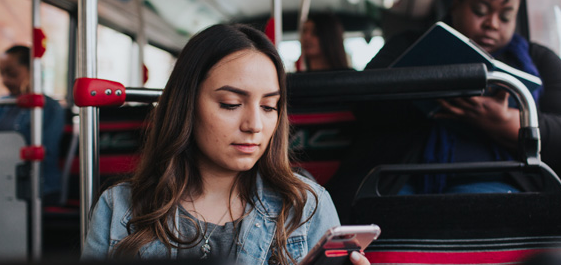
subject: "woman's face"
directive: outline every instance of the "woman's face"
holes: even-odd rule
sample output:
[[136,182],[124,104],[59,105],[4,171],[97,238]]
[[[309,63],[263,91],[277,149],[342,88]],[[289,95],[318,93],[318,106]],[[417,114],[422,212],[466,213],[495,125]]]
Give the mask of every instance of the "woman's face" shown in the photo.
[[452,7],[452,21],[453,27],[474,41],[488,52],[493,52],[507,45],[511,39],[514,33],[516,25],[516,18],[519,6],[519,0],[455,0]]
[[280,97],[280,90],[276,68],[271,59],[262,53],[250,50],[244,50],[228,55],[211,68],[205,80],[201,83],[196,108],[194,130],[194,138],[200,151],[197,158],[201,172],[234,173],[251,169],[263,154],[267,148],[277,125],[278,115],[278,104]]
[[304,57],[311,57],[320,56],[322,54],[318,36],[317,36],[314,22],[308,20],[304,23],[302,31],[301,40],[302,50]]

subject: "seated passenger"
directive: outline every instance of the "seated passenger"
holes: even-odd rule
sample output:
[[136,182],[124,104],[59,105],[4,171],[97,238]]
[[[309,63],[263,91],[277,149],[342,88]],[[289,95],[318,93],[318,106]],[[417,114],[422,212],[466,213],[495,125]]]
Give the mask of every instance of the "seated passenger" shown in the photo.
[[[235,260],[237,264],[297,264],[327,230],[339,223],[331,198],[325,189],[305,178],[292,172],[289,165],[288,142],[287,94],[283,64],[274,46],[263,33],[249,27],[240,25],[215,25],[193,36],[180,54],[167,84],[151,118],[147,141],[144,145],[137,171],[133,177],[105,191],[94,208],[82,255],[84,259],[124,257],[157,258],[206,258]],[[366,258],[355,252],[352,256],[354,264],[370,264]]]
[[344,30],[342,25],[336,16],[330,13],[316,13],[310,15],[308,19],[304,24],[300,38],[302,54],[301,58],[303,58],[305,63],[305,71],[332,70],[343,70],[350,69],[343,43],[343,34]]
[[[43,109],[43,131],[42,142],[46,152],[42,165],[41,175],[42,179],[42,190],[43,204],[47,205],[59,203],[61,185],[60,172],[58,164],[59,154],[59,147],[64,125],[64,112],[58,102],[45,95],[45,105]],[[30,75],[30,48],[23,46],[13,46],[0,56],[0,71],[3,83],[8,89],[10,94],[6,98],[15,98],[24,93],[29,93]],[[0,107],[0,131],[16,131],[22,134],[28,144],[30,144],[31,132],[31,113],[30,109],[24,109],[14,105],[4,105]]]
[[[405,102],[386,102],[362,108],[356,114],[362,124],[361,134],[354,144],[354,152],[342,165],[339,171],[327,186],[333,197],[343,223],[346,217],[344,211],[349,208],[352,198],[362,179],[374,167],[381,164],[410,163],[437,163],[509,160],[516,159],[520,112],[508,104],[509,93],[501,91],[492,96],[482,96],[441,101],[442,111],[432,119],[426,117],[414,104]],[[558,152],[561,148],[561,104],[561,76],[557,72],[561,67],[561,60],[554,52],[538,44],[530,43],[515,32],[517,12],[520,4],[520,0],[454,0],[448,16],[444,21],[474,41],[496,58],[516,68],[542,78],[543,86],[533,95],[538,107],[543,161],[561,174],[561,157]],[[448,176],[441,175],[410,178],[404,177],[384,178],[380,184],[383,193],[389,194],[404,193],[463,193],[535,191],[543,189],[541,181],[511,174]],[[390,40],[367,66],[367,69],[387,67],[423,34],[409,32],[397,36]]]

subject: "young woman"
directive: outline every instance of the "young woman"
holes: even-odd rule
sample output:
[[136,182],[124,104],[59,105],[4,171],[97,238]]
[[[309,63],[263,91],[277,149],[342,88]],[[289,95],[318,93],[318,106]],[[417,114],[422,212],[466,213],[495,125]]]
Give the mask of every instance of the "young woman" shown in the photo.
[[306,64],[306,71],[329,70],[343,70],[350,69],[344,47],[343,38],[343,27],[336,16],[330,13],[317,13],[310,15],[304,24],[300,40],[302,48],[302,56]]
[[[215,258],[233,260],[238,264],[286,264],[299,262],[328,228],[338,225],[339,221],[329,194],[321,187],[290,171],[287,145],[289,129],[287,117],[285,75],[282,63],[272,43],[260,32],[246,26],[216,25],[201,32],[192,38],[181,53],[151,119],[149,132],[136,173],[132,178],[105,191],[94,209],[82,258],[128,257],[153,258]],[[356,253],[352,254],[354,264],[369,264],[365,257]]]

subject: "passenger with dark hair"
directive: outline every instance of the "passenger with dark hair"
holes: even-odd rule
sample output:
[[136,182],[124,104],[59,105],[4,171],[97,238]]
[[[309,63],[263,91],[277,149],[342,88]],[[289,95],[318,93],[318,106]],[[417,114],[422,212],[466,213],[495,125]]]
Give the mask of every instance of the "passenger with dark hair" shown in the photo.
[[[339,172],[328,185],[342,219],[348,218],[344,212],[350,206],[354,192],[358,187],[362,178],[374,167],[381,164],[410,163],[436,163],[511,160],[517,157],[518,131],[520,127],[520,115],[518,109],[509,104],[509,94],[502,90],[493,95],[441,101],[442,111],[432,118],[428,118],[413,104],[406,102],[389,102],[364,107],[356,114],[363,123],[362,132],[354,145],[354,152],[342,165]],[[453,0],[449,14],[444,21],[471,39],[496,58],[518,69],[541,78],[544,85],[533,94],[538,110],[540,137],[542,141],[541,159],[557,172],[561,174],[561,138],[557,136],[561,131],[561,76],[557,73],[561,66],[561,61],[555,53],[543,46],[529,42],[515,32],[517,14],[521,0]],[[410,177],[383,178],[379,188],[386,194],[409,193],[474,193],[497,192],[541,191],[544,183],[539,178],[529,178],[520,174],[507,173],[503,174],[453,175],[438,175]],[[368,69],[387,67],[423,34],[408,32],[390,39],[366,67]]]
[[302,50],[302,57],[305,62],[306,71],[327,70],[342,70],[349,69],[349,65],[344,47],[343,38],[344,29],[338,18],[334,15],[330,13],[317,13],[309,15],[308,20],[304,23],[300,39]]
[[[42,165],[42,188],[43,204],[47,205],[58,203],[61,186],[60,175],[60,171],[58,165],[59,151],[59,147],[64,125],[64,112],[58,102],[45,95],[45,104],[43,110],[43,132],[42,142],[46,152]],[[15,98],[25,93],[29,93],[30,75],[30,48],[23,46],[13,46],[0,56],[0,72],[3,84],[8,88],[9,92],[8,98]],[[16,131],[22,134],[29,145],[31,134],[31,111],[28,109],[23,109],[13,105],[0,106],[0,131]]]
[[[287,95],[283,64],[274,46],[263,33],[244,25],[215,25],[197,34],[189,41],[180,54],[167,84],[151,117],[147,137],[136,172],[133,177],[105,191],[94,208],[82,255],[83,259],[120,257],[161,258],[210,258],[231,260],[238,264],[297,264],[319,240],[326,230],[340,223],[328,191],[313,182],[292,172],[289,164],[288,143],[289,125],[287,115]],[[369,264],[366,258],[354,252],[354,264]]]

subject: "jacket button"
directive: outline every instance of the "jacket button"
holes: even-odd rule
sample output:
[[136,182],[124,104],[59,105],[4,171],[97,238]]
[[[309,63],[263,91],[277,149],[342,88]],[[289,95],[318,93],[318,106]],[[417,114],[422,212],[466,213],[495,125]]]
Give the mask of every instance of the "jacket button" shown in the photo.
[[255,223],[255,226],[259,228],[261,227],[261,224],[259,223]]

